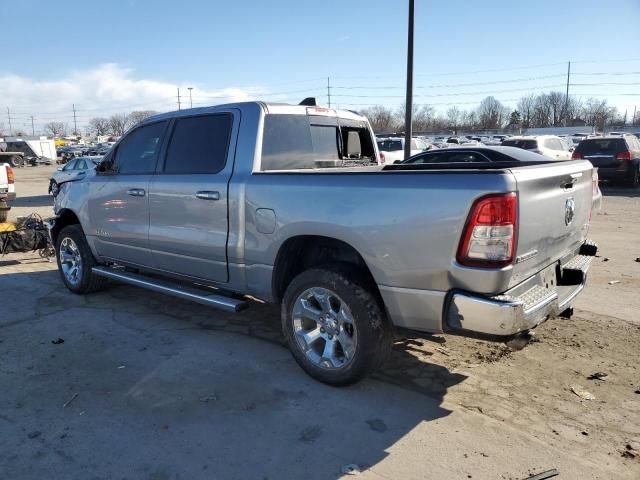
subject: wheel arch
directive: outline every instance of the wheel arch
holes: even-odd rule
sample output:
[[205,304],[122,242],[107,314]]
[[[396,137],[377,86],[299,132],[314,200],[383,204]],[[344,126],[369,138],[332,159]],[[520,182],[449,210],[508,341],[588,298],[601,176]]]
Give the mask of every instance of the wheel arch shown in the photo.
[[311,268],[334,263],[344,264],[356,270],[364,281],[366,286],[382,301],[380,293],[371,271],[360,253],[351,245],[341,240],[331,237],[316,235],[297,235],[289,238],[282,243],[276,256],[272,276],[272,296],[275,301],[280,301],[283,297],[286,289],[295,276],[302,272]]
[[52,240],[55,246],[57,236],[63,228],[67,226],[76,224],[81,226],[79,218],[71,209],[64,208],[59,212],[51,229],[51,234]]

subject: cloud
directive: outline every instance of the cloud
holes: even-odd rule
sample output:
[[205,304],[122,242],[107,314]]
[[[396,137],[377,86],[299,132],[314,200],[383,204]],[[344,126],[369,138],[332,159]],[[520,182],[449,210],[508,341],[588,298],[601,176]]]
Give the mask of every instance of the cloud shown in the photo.
[[[14,125],[21,126],[21,122],[30,122],[29,116],[33,115],[40,126],[49,121],[56,120],[71,123],[73,118],[72,105],[76,108],[79,127],[85,125],[92,117],[105,116],[121,112],[127,113],[134,110],[148,110],[167,111],[177,109],[177,86],[180,88],[183,109],[189,106],[189,93],[186,87],[193,87],[193,106],[209,105],[254,99],[268,93],[268,89],[260,87],[208,89],[195,83],[179,85],[149,79],[135,78],[133,70],[111,63],[98,65],[94,68],[72,72],[63,78],[52,80],[42,80],[16,75],[0,75],[0,108],[5,111],[9,106]],[[272,96],[271,100],[278,100]]]

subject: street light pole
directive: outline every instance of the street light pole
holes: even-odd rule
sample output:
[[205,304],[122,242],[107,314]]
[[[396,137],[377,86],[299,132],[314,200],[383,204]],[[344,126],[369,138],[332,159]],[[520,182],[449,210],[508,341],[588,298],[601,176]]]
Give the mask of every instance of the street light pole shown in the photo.
[[193,87],[188,87],[189,93],[190,104],[190,108],[193,108],[192,99],[192,93]]
[[407,67],[406,90],[405,124],[405,135],[404,156],[405,160],[411,156],[412,123],[413,87],[413,56],[414,34],[414,0],[409,0],[408,32],[407,53]]

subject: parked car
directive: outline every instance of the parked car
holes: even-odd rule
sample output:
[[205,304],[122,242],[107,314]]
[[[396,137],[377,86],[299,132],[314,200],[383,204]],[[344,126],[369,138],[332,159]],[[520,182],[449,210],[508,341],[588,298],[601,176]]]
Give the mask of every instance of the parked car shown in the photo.
[[542,135],[538,136],[527,136],[511,137],[503,141],[501,145],[519,148],[532,151],[554,160],[567,160],[571,159],[571,152],[566,144],[558,136],[548,135]]
[[611,136],[587,139],[580,142],[573,153],[573,159],[587,159],[597,168],[600,179],[615,182],[623,182],[631,187],[636,188],[640,186],[640,140],[633,135],[625,134],[621,136]]
[[9,202],[11,202],[16,199],[15,180],[14,173],[12,167],[7,163],[2,163],[0,166],[0,223],[6,222],[10,208]]
[[49,185],[48,192],[54,196],[58,194],[60,185],[78,177],[86,174],[88,170],[94,170],[103,157],[99,156],[84,156],[69,160],[63,167],[59,167],[52,175]]
[[[377,138],[377,144],[378,150],[380,154],[380,158],[383,164],[391,164],[398,160],[404,159],[404,150],[405,140],[401,137],[390,137],[388,138]],[[411,143],[411,155],[414,155],[429,148],[429,144],[421,138],[413,137]]]
[[[511,342],[527,341],[530,329],[560,314],[570,316],[575,297],[582,291],[597,246],[586,239],[592,204],[592,165],[588,162],[513,161],[459,164],[449,168],[438,165],[376,165],[376,143],[367,119],[350,111],[316,107],[249,102],[165,113],[151,117],[132,128],[101,162],[96,174],[62,184],[55,201],[51,228],[61,279],[70,291],[83,295],[103,287],[106,279],[113,279],[236,312],[249,306],[244,295],[280,304],[283,335],[297,363],[314,378],[337,386],[352,383],[381,366],[390,354],[395,326],[425,332],[446,332]],[[371,166],[345,166],[344,158],[368,159]]]

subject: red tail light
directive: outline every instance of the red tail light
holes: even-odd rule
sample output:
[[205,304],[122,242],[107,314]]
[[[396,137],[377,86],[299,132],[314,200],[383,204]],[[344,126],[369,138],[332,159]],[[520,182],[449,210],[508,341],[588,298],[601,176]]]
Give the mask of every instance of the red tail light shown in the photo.
[[7,176],[8,180],[8,184],[14,184],[15,182],[15,178],[13,169],[9,166],[6,166]]
[[518,205],[516,193],[494,194],[477,199],[472,208],[463,232],[457,254],[457,262],[463,265],[494,268],[508,265],[513,262],[515,250],[517,226],[517,213]]
[[380,157],[381,163],[385,164],[385,156],[383,152],[380,152]]
[[572,158],[573,160],[584,159],[584,156],[579,152],[574,150],[574,151],[572,154]]
[[624,152],[620,152],[616,155],[616,159],[619,160],[630,160],[632,159],[630,151],[622,151]]

